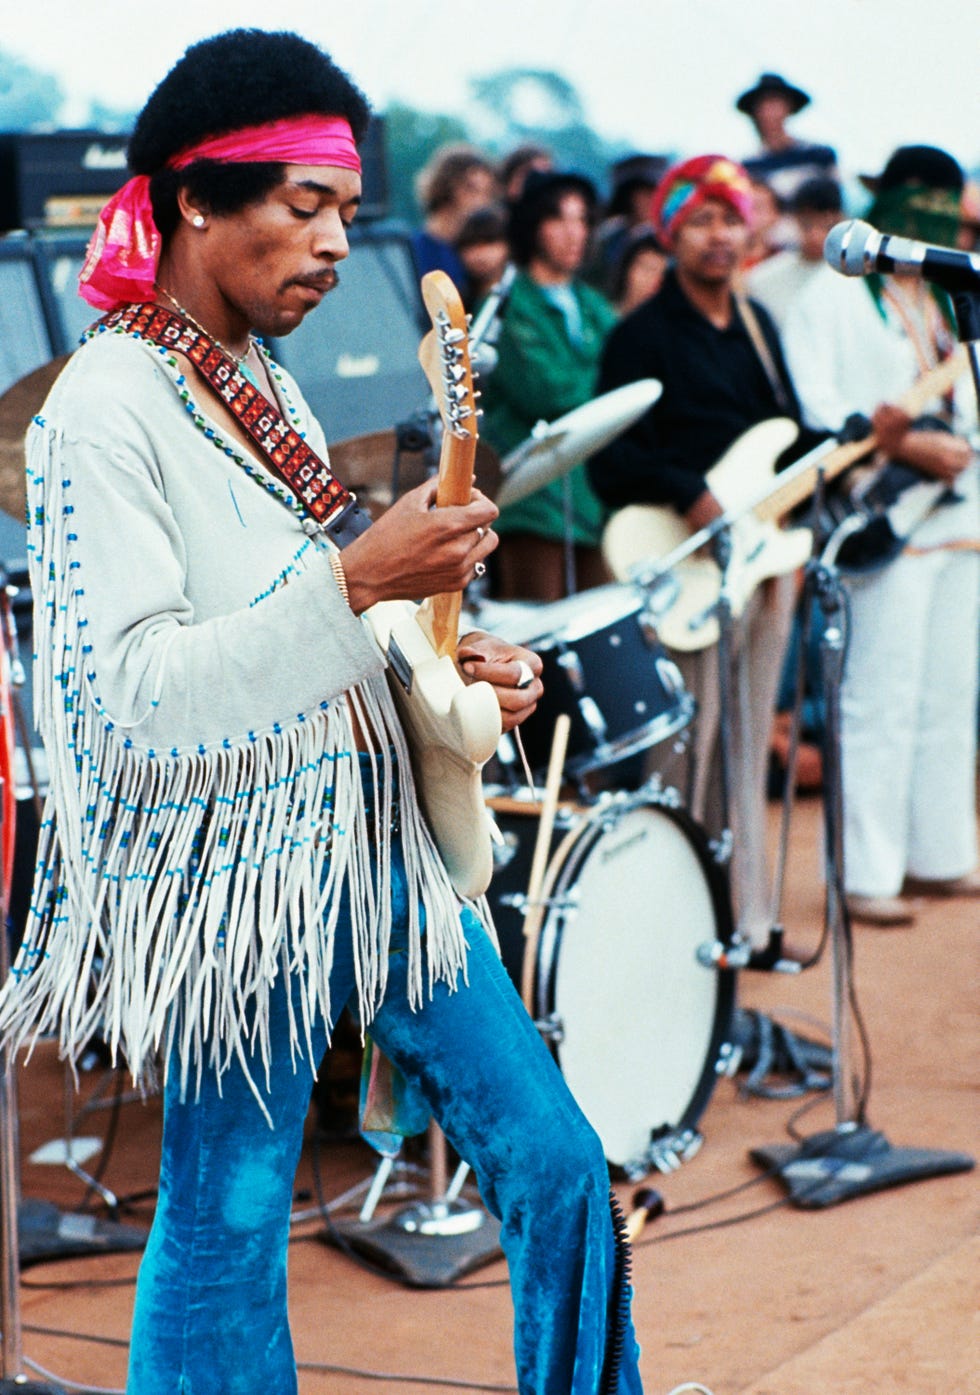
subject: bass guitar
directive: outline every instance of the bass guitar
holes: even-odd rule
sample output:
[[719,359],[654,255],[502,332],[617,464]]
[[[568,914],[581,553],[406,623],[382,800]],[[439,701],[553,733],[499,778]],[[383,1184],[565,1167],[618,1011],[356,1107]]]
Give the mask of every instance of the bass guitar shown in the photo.
[[[421,807],[457,894],[467,899],[485,892],[492,874],[492,825],[483,795],[482,769],[496,749],[501,733],[500,705],[488,682],[465,683],[455,661],[462,596],[458,592],[432,596],[419,605],[401,601],[382,601],[365,612],[374,634],[387,657],[390,682],[409,743]],[[439,270],[422,277],[422,295],[433,326],[420,345],[419,358],[438,404],[443,429],[436,497],[437,506],[468,503],[473,482],[477,437],[477,415],[465,312],[453,281]]]
[[[704,478],[731,524],[731,558],[727,577],[733,615],[740,616],[759,581],[797,569],[806,562],[813,544],[809,527],[782,529],[779,522],[814,493],[819,471],[828,484],[877,449],[875,434],[827,450],[814,462],[809,456],[777,474],[776,461],[799,433],[793,421],[777,417],[754,426],[740,436]],[[690,530],[674,508],[633,504],[612,515],[602,539],[603,554],[617,581],[633,582],[652,567],[658,575],[671,574],[674,593],[669,606],[658,618],[658,633],[665,646],[690,653],[716,642],[719,634],[716,610],[721,590],[721,571],[704,547],[692,552]],[[936,505],[949,486],[890,463],[870,469],[863,485],[863,505],[869,522],[867,551],[878,529],[872,509],[875,482],[881,491],[901,473],[915,477],[911,493],[894,509],[895,527],[901,510],[909,527]],[[964,372],[965,354],[960,351],[923,375],[899,401],[910,416],[918,416],[932,399],[947,392]]]

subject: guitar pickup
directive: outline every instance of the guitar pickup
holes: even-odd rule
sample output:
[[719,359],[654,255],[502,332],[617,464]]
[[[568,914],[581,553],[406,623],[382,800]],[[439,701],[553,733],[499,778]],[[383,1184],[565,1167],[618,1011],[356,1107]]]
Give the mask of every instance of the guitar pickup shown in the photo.
[[413,668],[398,644],[397,639],[391,633],[388,644],[388,661],[391,670],[403,688],[407,695],[411,695],[413,684]]

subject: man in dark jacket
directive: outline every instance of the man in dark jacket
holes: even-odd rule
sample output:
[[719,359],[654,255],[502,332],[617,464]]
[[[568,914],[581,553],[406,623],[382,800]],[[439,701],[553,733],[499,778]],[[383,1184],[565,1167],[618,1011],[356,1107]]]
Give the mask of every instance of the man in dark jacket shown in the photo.
[[[607,344],[599,376],[600,393],[649,376],[662,382],[662,396],[637,424],[590,461],[590,478],[602,501],[614,509],[637,503],[667,505],[680,514],[693,534],[724,512],[704,476],[747,429],[772,417],[799,419],[799,408],[774,326],[764,310],[736,294],[737,277],[751,226],[751,184],[744,169],[722,156],[704,155],[677,165],[664,176],[651,205],[652,222],[674,259],[661,290],[618,324]],[[714,832],[729,826],[734,834],[733,890],[740,933],[758,950],[768,943],[771,919],[765,841],[765,806],[770,727],[792,614],[795,587],[791,574],[763,583],[749,599],[732,636],[738,675],[729,708],[733,753],[732,808],[723,808],[719,734],[721,711],[717,644],[676,655],[700,709],[692,746],[691,811]]]

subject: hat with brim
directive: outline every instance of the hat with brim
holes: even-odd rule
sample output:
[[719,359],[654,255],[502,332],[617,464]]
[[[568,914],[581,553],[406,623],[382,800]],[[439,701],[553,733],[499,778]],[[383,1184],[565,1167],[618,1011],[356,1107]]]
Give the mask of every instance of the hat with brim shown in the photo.
[[909,183],[918,183],[931,188],[946,189],[959,193],[963,186],[963,172],[957,161],[945,151],[933,146],[919,145],[908,145],[897,148],[890,157],[881,173],[876,175],[862,174],[858,176],[861,183],[872,195]]
[[751,116],[755,106],[761,98],[772,96],[781,96],[789,103],[791,113],[796,113],[810,103],[810,96],[799,88],[789,83],[780,75],[773,73],[763,73],[755,86],[742,93],[736,101],[736,108],[743,113]]

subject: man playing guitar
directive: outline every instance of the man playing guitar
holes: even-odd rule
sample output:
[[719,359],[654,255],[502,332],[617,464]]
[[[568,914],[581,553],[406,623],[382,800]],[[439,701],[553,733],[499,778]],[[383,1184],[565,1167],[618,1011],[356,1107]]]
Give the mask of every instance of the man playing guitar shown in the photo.
[[[366,100],[323,52],[293,34],[238,30],[195,44],[157,87],[138,118],[128,154],[136,175],[104,212],[81,277],[85,298],[109,314],[72,358],[31,429],[28,447],[29,541],[36,614],[38,719],[53,771],[31,916],[20,957],[0,999],[0,1026],[13,1047],[41,1031],[57,1033],[67,1055],[87,1041],[94,1024],[139,1080],[164,1062],[164,1129],[159,1200],[137,1287],[128,1388],[132,1395],[294,1393],[297,1381],[286,1310],[286,1251],[293,1180],[314,1073],[339,1014],[348,1001],[383,1052],[417,1085],[453,1146],[474,1165],[487,1206],[501,1219],[516,1308],[515,1343],[520,1391],[640,1391],[622,1236],[613,1215],[603,1149],[573,1100],[496,955],[478,897],[461,900],[419,810],[405,739],[367,611],[379,602],[460,591],[495,547],[495,506],[474,489],[463,502],[436,508],[434,483],[409,492],[366,532],[352,528],[344,491],[326,466],[325,438],[294,385],[253,336],[288,334],[334,286],[362,189],[357,145],[369,121]],[[455,655],[466,680],[490,684],[506,728],[526,718],[541,694],[537,656],[482,634],[467,635]]]
[[[723,156],[702,155],[679,164],[665,174],[651,202],[651,222],[674,258],[660,291],[623,320],[609,336],[597,388],[602,393],[647,376],[662,381],[662,397],[636,425],[591,460],[590,474],[596,492],[613,510],[636,504],[671,505],[695,534],[722,514],[723,507],[704,480],[709,470],[747,429],[776,417],[799,421],[799,408],[773,324],[764,310],[735,295],[752,215],[750,182],[743,168]],[[793,608],[794,581],[788,574],[764,583],[747,602],[734,635],[738,690],[733,699],[733,892],[739,932],[756,950],[766,947],[770,931],[769,881],[765,848],[765,798],[771,723]],[[675,654],[699,706],[692,756],[691,813],[717,832],[723,820],[720,791],[718,647],[714,643],[695,652]]]

